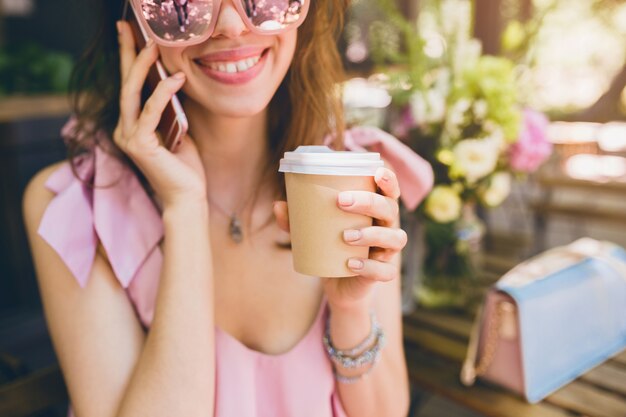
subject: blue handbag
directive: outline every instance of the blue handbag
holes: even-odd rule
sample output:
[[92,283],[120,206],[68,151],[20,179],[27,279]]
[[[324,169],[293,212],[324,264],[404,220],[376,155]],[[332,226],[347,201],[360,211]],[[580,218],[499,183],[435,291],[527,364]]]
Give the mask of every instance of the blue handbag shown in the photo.
[[474,326],[467,355],[460,377],[464,384],[471,385],[476,377],[505,387],[522,395],[531,403],[535,403],[592,368],[626,348],[626,251],[615,244],[584,238],[569,245],[547,251],[515,267],[501,278],[489,291]]

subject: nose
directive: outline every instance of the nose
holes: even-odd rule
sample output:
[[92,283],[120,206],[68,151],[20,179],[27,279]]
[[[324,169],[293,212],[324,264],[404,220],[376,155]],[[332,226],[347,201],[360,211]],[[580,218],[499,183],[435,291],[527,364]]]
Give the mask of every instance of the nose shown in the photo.
[[230,38],[235,38],[249,31],[237,10],[233,2],[239,0],[223,0],[218,13],[216,25],[211,36],[213,38],[221,37]]

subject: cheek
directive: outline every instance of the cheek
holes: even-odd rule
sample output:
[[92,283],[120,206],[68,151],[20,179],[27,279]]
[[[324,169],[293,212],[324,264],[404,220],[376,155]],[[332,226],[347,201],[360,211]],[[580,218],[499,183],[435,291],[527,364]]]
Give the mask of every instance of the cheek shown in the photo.
[[297,40],[297,31],[295,30],[278,36],[280,45],[277,55],[279,55],[279,66],[286,70],[281,74],[284,76],[292,61],[294,56]]
[[258,98],[260,102],[266,106],[270,101],[276,92],[286,75],[292,63],[295,51],[297,36],[297,31],[290,32],[278,36],[277,47],[273,50],[272,61],[268,72],[263,80],[259,80],[262,86],[259,90]]
[[166,47],[159,46],[159,59],[165,68],[168,74],[173,74],[179,71],[184,68],[184,61],[182,55],[184,48],[180,48]]

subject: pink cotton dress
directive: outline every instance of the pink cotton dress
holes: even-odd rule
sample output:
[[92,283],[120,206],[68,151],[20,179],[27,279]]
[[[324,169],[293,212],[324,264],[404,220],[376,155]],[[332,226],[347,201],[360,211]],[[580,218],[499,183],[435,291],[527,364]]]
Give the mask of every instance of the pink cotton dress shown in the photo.
[[[81,287],[86,285],[95,255],[98,240],[102,243],[116,277],[125,289],[141,323],[149,330],[153,317],[163,255],[158,245],[163,235],[163,226],[160,214],[132,170],[96,146],[93,157],[78,157],[78,172],[83,179],[93,175],[96,188],[89,188],[74,176],[67,160],[47,180],[46,187],[56,194],[43,216],[38,232],[59,254]],[[224,331],[215,328],[216,368],[215,417],[345,417],[330,364],[321,341],[328,310],[323,299],[315,321],[304,338],[288,352],[278,355],[271,355],[252,350]],[[362,127],[349,130],[345,136],[346,149],[376,151],[391,164],[399,179],[403,201],[407,207],[414,209],[432,186],[433,176],[429,165],[400,141],[379,129]],[[71,118],[62,131],[65,136],[73,128],[75,121]],[[69,417],[73,414],[70,406]]]

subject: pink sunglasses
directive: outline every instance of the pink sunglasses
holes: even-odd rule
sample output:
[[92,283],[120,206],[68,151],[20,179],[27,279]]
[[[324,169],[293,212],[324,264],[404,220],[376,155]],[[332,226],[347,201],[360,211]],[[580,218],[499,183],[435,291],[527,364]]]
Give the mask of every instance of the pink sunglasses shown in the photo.
[[[139,23],[155,42],[164,46],[187,46],[201,43],[210,37],[215,27],[222,0],[127,0],[124,12],[125,16],[129,2],[139,17]],[[233,0],[233,4],[245,24],[253,33],[267,35],[280,33],[296,28],[302,24],[308,12],[310,0]]]

